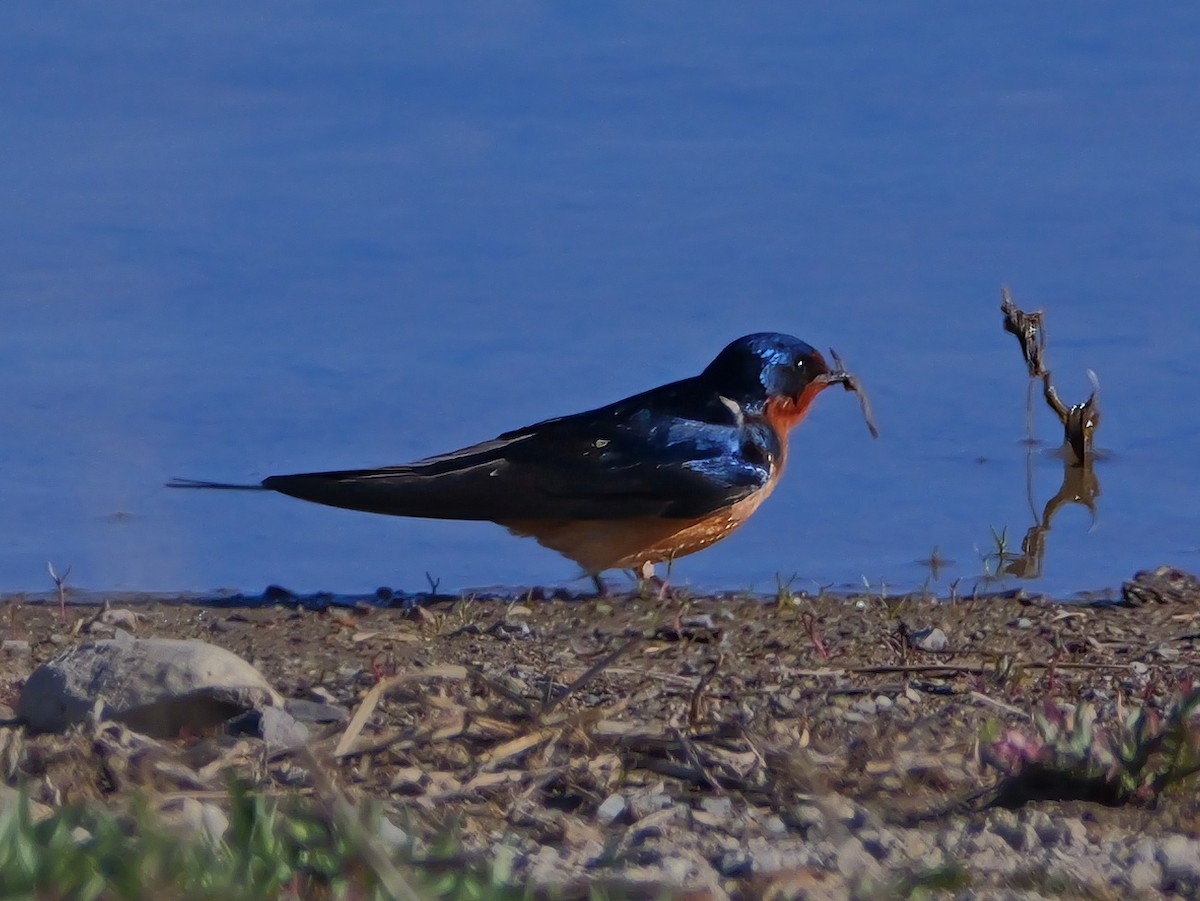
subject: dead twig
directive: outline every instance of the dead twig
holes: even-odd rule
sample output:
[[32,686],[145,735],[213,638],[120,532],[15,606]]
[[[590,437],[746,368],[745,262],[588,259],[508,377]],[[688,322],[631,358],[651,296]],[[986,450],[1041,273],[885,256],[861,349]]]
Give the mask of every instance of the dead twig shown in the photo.
[[690,699],[688,713],[688,726],[694,729],[701,719],[701,705],[703,693],[708,685],[719,670],[724,658],[724,654],[718,654],[707,671],[698,680]]
[[670,731],[689,762],[701,776],[705,783],[715,792],[722,794],[726,793],[724,788],[715,778],[701,759],[697,749],[691,740],[687,738],[679,728],[673,726]]
[[590,682],[613,663],[643,642],[643,638],[639,636],[632,639],[598,660],[573,682],[557,695],[542,705],[539,717],[544,717],[550,713],[565,700]]
[[1044,366],[1044,355],[1046,343],[1044,328],[1044,312],[1040,310],[1028,313],[1019,309],[1012,299],[1010,289],[1006,286],[1001,287],[1001,310],[1004,315],[1004,329],[1017,337],[1031,378],[1035,378],[1049,375]]
[[56,587],[59,601],[60,618],[64,623],[67,617],[66,612],[66,594],[65,583],[67,578],[70,574],[72,567],[69,565],[62,575],[58,575],[52,562],[48,562],[48,567],[49,573]]
[[1088,369],[1088,376],[1093,388],[1088,400],[1070,407],[1062,401],[1052,383],[1052,375],[1045,364],[1046,337],[1043,310],[1028,313],[1018,308],[1012,298],[1010,290],[1005,285],[1001,290],[1004,329],[1017,337],[1031,378],[1042,378],[1044,399],[1064,427],[1064,445],[1071,450],[1078,465],[1088,465],[1091,461],[1094,433],[1100,421],[1098,398],[1099,384],[1095,372]]
[[388,691],[405,683],[423,679],[439,677],[463,681],[469,676],[466,667],[455,665],[442,665],[420,670],[398,674],[381,680],[372,687],[355,712],[332,753],[338,758],[350,755],[352,747],[382,698]]
[[874,419],[872,406],[866,392],[857,376],[845,369],[843,361],[839,354],[831,347],[830,353],[837,369],[824,375],[824,381],[828,384],[841,383],[845,390],[856,394],[868,429],[873,438],[878,438],[879,432]]

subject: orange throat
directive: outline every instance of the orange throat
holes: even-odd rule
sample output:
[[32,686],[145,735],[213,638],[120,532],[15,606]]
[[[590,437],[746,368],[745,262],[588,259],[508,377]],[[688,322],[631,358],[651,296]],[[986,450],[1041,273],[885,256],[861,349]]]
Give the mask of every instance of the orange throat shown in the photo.
[[827,382],[814,382],[807,385],[798,397],[777,396],[769,398],[764,407],[764,417],[782,438],[804,418],[817,395],[829,386]]

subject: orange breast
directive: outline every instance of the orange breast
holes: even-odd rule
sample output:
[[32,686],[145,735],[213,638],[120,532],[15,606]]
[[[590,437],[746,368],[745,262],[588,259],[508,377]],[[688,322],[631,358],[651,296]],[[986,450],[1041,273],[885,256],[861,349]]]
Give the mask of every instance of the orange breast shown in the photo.
[[646,563],[655,564],[687,555],[703,549],[728,536],[751,515],[774,488],[780,468],[777,464],[769,482],[759,491],[723,510],[700,519],[668,519],[655,517],[621,520],[531,520],[500,523],[515,534],[532,537],[542,545],[558,552],[579,564],[590,575],[610,569],[635,569]]

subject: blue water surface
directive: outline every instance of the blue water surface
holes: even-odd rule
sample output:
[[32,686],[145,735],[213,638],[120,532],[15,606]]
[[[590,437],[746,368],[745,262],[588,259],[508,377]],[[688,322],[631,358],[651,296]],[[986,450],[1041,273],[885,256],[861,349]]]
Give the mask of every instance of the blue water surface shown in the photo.
[[300,590],[422,589],[428,572],[444,588],[569,583],[575,565],[494,525],[393,519],[324,508],[273,495],[165,491],[169,476],[255,481],[266,474],[406,462],[698,372],[732,337],[773,329],[837,348],[871,391],[883,436],[871,442],[852,396],[828,391],[794,437],[789,473],[755,518],[728,541],[676,564],[673,580],[699,588],[773,589],[778,574],[797,584],[912,588],[932,577],[920,558],[951,558],[932,587],[969,593],[996,564],[996,535],[1014,552],[1061,485],[1064,465],[1044,452],[1062,433],[1039,399],[1033,421],[1046,446],[1026,455],[1026,372],[1015,341],[1000,330],[999,285],[1009,283],[1019,304],[1048,311],[1049,362],[1066,401],[1083,401],[1097,372],[1103,416],[1094,510],[1068,502],[1056,511],[1027,584],[1057,594],[1117,586],[1137,569],[1162,563],[1200,567],[1200,428],[1195,401],[1200,372],[1200,9],[1101,3],[916,4],[58,3],[8,3],[0,44],[0,590],[46,588],[48,560],[84,587],[150,589],[258,588],[272,581]]

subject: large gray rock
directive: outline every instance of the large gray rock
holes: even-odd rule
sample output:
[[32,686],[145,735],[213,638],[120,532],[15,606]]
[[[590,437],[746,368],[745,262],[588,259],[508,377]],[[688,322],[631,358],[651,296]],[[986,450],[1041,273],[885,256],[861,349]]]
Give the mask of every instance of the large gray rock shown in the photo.
[[120,721],[134,730],[160,738],[206,731],[247,710],[282,704],[282,698],[256,669],[233,653],[198,640],[136,639],[122,632],[116,638],[76,645],[33,671],[22,690],[17,712],[33,732],[59,732],[85,720],[98,703],[103,718]]

